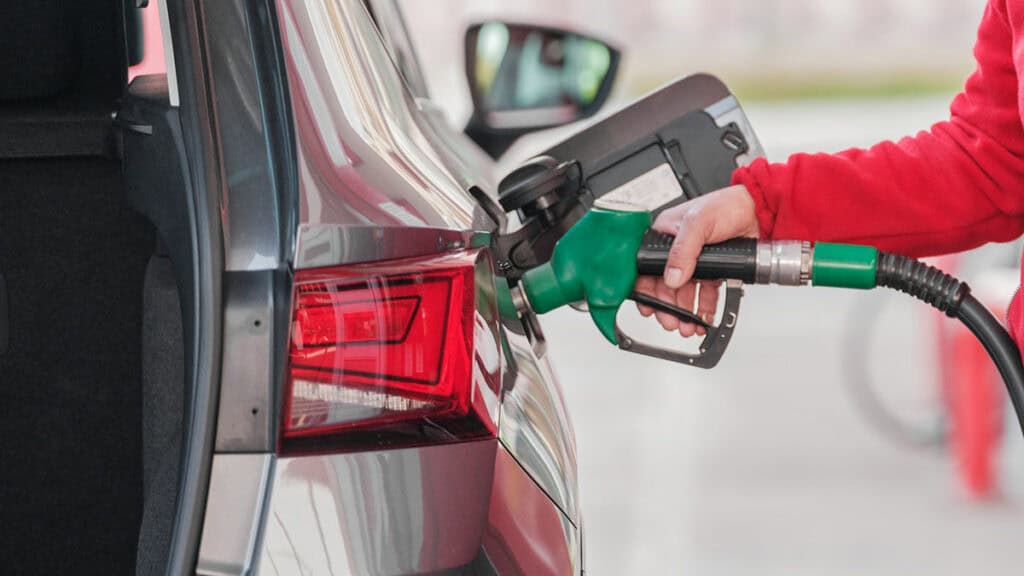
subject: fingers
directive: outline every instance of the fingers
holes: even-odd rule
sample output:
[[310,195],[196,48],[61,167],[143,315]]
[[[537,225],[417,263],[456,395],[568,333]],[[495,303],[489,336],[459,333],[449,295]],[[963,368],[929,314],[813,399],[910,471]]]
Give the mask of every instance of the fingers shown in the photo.
[[[689,283],[680,288],[676,293],[676,305],[687,310],[693,311],[695,295],[697,291],[697,287],[695,283]],[[697,327],[689,322],[680,322],[678,329],[682,336],[687,337],[694,335]]]
[[[713,323],[719,297],[721,281],[712,281],[710,282],[701,282],[699,294],[697,302],[697,315],[701,317],[705,322]],[[705,335],[706,331],[703,327],[697,327],[696,332],[701,335]]]
[[[658,278],[651,276],[642,276],[637,279],[635,290],[640,293],[652,296],[656,296],[656,285]],[[637,307],[641,315],[645,317],[649,317],[654,314],[654,310],[648,306],[637,304]]]
[[[664,302],[672,303],[676,301],[676,291],[670,288],[663,282],[657,282],[656,285],[655,297]],[[673,331],[678,329],[680,324],[679,320],[674,316],[670,314],[661,312],[655,312],[655,316],[664,329],[668,331]],[[691,307],[692,305],[692,295],[691,297]]]
[[[670,288],[658,277],[639,277],[636,286],[638,292],[652,296],[664,302],[692,311],[696,298],[697,304],[696,313],[708,323],[713,323],[717,305],[720,282],[716,281],[695,283],[691,282],[676,290]],[[657,312],[648,306],[637,304],[640,313],[647,317],[654,315],[663,328],[668,331],[678,331],[684,337],[707,334],[705,329],[690,323],[682,321],[670,314]]]
[[[661,278],[641,277],[635,285],[638,291],[692,311],[696,300],[697,314],[709,323],[713,322],[718,302],[720,282],[701,282],[699,290],[692,277],[704,245],[739,237],[758,237],[759,231],[753,199],[745,187],[738,185],[713,192],[661,212],[652,227],[659,232],[676,235],[667,259],[665,272]],[[680,321],[672,315],[654,311],[649,307],[640,305],[639,310],[645,316],[654,315],[665,330],[678,330],[682,336],[705,335],[706,329]]]
[[685,212],[679,222],[676,237],[670,249],[664,275],[664,282],[670,288],[675,289],[679,288],[689,281],[693,274],[699,254],[707,241],[709,221],[702,217],[699,208]]
[[733,186],[710,193],[660,213],[652,227],[662,233],[675,234],[675,239],[669,253],[664,278],[665,283],[671,288],[678,288],[690,281],[703,245],[742,236],[758,236],[758,226],[753,199],[744,186]]

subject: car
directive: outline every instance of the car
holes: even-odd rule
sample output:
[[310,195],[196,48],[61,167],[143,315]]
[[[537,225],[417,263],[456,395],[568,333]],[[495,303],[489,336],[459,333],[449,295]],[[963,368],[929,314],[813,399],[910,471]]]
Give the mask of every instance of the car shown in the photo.
[[0,404],[3,408],[0,520],[5,573],[141,574],[583,574],[583,530],[571,423],[535,321],[499,310],[501,279],[488,246],[494,224],[477,200],[495,192],[495,159],[521,134],[593,116],[608,96],[619,54],[601,41],[542,26],[482,22],[467,33],[467,64],[476,111],[466,129],[453,129],[430,97],[395,0],[136,0],[129,2],[43,0],[9,5],[0,27],[0,156]]

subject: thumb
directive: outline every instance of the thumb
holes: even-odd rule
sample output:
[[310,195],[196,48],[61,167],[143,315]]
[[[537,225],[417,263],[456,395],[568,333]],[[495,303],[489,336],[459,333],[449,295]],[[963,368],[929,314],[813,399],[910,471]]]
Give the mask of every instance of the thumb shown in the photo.
[[757,237],[758,226],[753,199],[744,186],[738,185],[713,192],[665,211],[659,215],[652,227],[661,232],[676,235],[668,257],[664,278],[665,284],[675,290],[691,279],[700,253],[705,244],[718,242],[741,236]]
[[664,274],[665,284],[672,289],[678,289],[690,280],[694,272],[698,258],[712,231],[713,219],[708,217],[705,212],[697,208],[684,212],[676,230],[665,230],[665,232],[677,234],[670,249]]

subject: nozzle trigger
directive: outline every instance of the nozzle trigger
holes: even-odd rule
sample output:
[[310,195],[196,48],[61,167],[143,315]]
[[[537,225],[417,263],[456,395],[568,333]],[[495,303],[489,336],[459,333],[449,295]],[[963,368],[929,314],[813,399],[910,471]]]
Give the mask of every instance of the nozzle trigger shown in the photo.
[[630,295],[630,299],[639,304],[651,307],[657,311],[667,313],[674,316],[684,322],[691,323],[706,329],[714,328],[713,326],[704,320],[698,315],[690,311],[638,292],[634,292]]
[[667,360],[687,365],[708,369],[716,366],[724,354],[730,342],[738,320],[740,301],[743,295],[742,281],[729,279],[726,283],[726,292],[722,320],[718,325],[711,325],[691,312],[641,294],[634,294],[631,298],[636,302],[673,315],[681,320],[705,327],[706,334],[699,347],[699,353],[691,354],[643,343],[628,335],[616,324],[616,341],[620,349],[635,353]]

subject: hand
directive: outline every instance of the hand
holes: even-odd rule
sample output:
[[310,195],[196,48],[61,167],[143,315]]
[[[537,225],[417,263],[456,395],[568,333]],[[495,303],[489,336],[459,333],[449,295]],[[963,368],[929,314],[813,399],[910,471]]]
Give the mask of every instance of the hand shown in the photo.
[[[692,311],[697,298],[697,315],[709,322],[713,321],[718,302],[720,281],[691,281],[698,256],[704,245],[723,241],[738,237],[757,237],[759,230],[754,203],[745,186],[737,185],[715,191],[662,212],[652,226],[656,231],[675,235],[663,277],[643,276],[637,279],[636,290]],[[645,318],[654,314],[665,330],[678,330],[682,336],[703,335],[706,330],[691,323],[683,322],[668,314],[657,312],[647,306],[637,305],[641,313]]]

